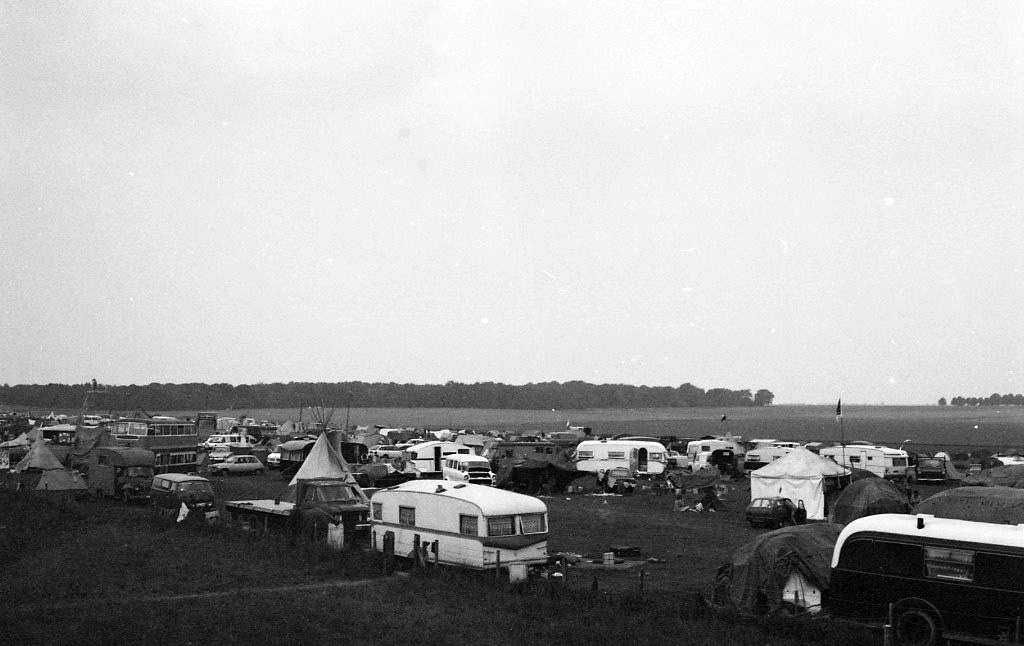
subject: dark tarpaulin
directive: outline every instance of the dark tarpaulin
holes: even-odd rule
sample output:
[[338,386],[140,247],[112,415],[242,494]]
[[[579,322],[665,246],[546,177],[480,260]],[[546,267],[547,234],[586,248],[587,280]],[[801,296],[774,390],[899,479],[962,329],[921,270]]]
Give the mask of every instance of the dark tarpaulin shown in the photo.
[[832,523],[816,523],[783,528],[766,533],[743,545],[734,552],[731,560],[720,567],[716,578],[714,602],[745,614],[770,615],[779,613],[783,608],[782,592],[791,574],[798,573],[825,595],[829,589],[830,563],[834,547],[843,526]]
[[987,469],[964,478],[961,482],[962,486],[983,487],[1005,486],[1024,490],[1024,465],[1002,465]]
[[918,504],[914,509],[914,513],[933,515],[937,517],[972,521],[1014,525],[1024,523],[1024,489],[1000,486],[960,487],[939,492]]
[[542,492],[553,493],[559,493],[564,492],[569,484],[584,473],[576,470],[570,462],[549,461],[530,458],[515,460],[502,460],[496,472],[496,486],[525,493],[534,494]]
[[904,492],[890,481],[879,478],[867,478],[855,482],[844,488],[830,508],[829,521],[845,525],[858,518],[881,513],[910,513],[911,506]]

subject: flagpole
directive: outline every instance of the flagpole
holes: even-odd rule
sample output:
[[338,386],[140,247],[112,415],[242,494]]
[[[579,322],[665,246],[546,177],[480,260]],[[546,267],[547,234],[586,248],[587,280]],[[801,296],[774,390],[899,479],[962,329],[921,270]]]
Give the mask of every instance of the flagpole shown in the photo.
[[845,447],[845,440],[844,423],[841,404],[841,398],[837,401],[836,414],[837,420],[840,423],[841,437],[840,441],[841,445],[841,452],[843,467],[847,466],[846,462]]

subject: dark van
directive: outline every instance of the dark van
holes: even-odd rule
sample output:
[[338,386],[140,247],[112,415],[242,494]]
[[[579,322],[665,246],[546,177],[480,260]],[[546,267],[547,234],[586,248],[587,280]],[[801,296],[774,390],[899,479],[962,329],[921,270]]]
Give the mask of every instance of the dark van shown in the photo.
[[119,497],[126,504],[134,500],[144,500],[150,497],[152,479],[154,475],[156,459],[154,452],[146,449],[123,447],[96,447],[91,450],[86,462],[88,490],[96,497],[110,496]]
[[944,640],[984,643],[1020,643],[1024,636],[1024,532],[1017,526],[939,518],[930,515],[882,514],[855,519],[841,532],[832,557],[829,602],[829,614],[841,618],[889,623],[895,645],[929,646]]
[[179,511],[183,502],[190,511],[209,512],[214,511],[214,494],[212,484],[205,478],[193,475],[178,473],[157,474],[153,478],[150,495],[152,507],[155,512],[164,512]]

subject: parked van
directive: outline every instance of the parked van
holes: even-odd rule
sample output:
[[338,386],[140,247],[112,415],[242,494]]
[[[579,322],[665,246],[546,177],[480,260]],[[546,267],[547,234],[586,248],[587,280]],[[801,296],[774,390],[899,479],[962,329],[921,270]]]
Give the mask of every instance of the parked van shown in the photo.
[[196,511],[209,512],[214,510],[214,494],[212,484],[205,478],[197,476],[178,473],[168,473],[155,475],[152,481],[150,493],[151,504],[154,511],[178,511],[183,502],[189,510]]
[[1018,526],[940,518],[928,515],[882,514],[855,519],[842,530],[832,556],[828,612],[836,617],[890,623],[896,644],[936,644],[947,640],[986,643],[1020,643],[1024,638],[1024,535]]
[[575,454],[576,468],[581,471],[596,473],[600,471],[610,471],[615,468],[628,469],[632,475],[652,475],[664,473],[667,465],[667,450],[659,441],[620,439],[618,440],[586,440],[579,443],[576,448]]
[[144,500],[150,498],[151,485],[155,470],[156,457],[154,452],[146,449],[122,447],[93,447],[87,458],[87,486],[90,493],[97,497],[110,496],[120,498],[126,505],[133,500]]
[[210,450],[225,447],[236,453],[241,449],[246,450],[251,450],[256,445],[253,437],[237,433],[231,433],[227,434],[214,434],[197,446]]
[[407,448],[403,454],[403,458],[416,473],[418,478],[439,480],[443,478],[442,470],[445,459],[450,455],[463,454],[468,455],[473,454],[472,447],[459,443],[439,440],[419,443]]
[[905,480],[908,475],[909,457],[906,451],[882,446],[855,443],[821,448],[818,455],[830,458],[842,466],[866,470],[871,472],[880,477],[892,480]]
[[454,454],[446,457],[442,469],[442,476],[444,480],[473,483],[488,486],[494,486],[495,475],[490,468],[490,462],[482,456],[470,454]]
[[537,565],[547,563],[548,518],[546,505],[538,498],[491,487],[467,483],[451,484],[447,482],[413,480],[375,492],[371,500],[371,541],[373,552],[384,552],[386,543],[393,545],[393,554],[400,556],[412,554],[417,547],[426,551],[427,559],[443,564],[479,569],[507,568],[512,564]]

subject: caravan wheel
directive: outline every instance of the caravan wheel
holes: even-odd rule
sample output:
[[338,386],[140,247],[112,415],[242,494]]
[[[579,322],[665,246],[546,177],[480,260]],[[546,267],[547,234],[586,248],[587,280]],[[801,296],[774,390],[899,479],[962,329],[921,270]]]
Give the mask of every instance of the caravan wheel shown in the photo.
[[895,643],[899,646],[935,646],[939,640],[941,632],[937,619],[932,613],[922,608],[912,607],[900,610],[894,621],[893,633]]

